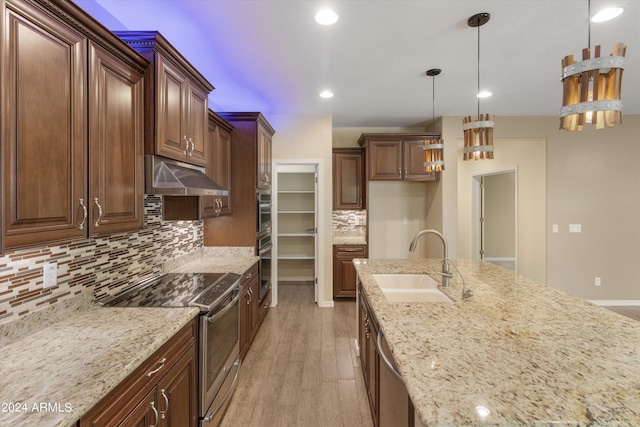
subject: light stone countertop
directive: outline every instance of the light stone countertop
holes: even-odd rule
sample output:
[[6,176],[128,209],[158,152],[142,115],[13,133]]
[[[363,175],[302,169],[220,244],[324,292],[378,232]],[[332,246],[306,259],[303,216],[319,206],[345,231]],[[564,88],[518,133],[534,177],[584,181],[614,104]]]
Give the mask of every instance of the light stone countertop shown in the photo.
[[[108,308],[94,306],[2,348],[0,356],[0,427],[38,426],[43,427],[67,427],[73,424],[198,314],[198,308]],[[50,405],[39,410],[41,402]]]
[[[474,295],[469,301],[461,302],[461,280],[453,279],[449,294],[456,303],[407,303],[389,302],[371,275],[383,273],[426,273],[439,281],[440,260],[354,260],[365,294],[384,334],[412,401],[424,426],[501,425],[547,426],[552,425],[593,426],[640,426],[640,322],[568,295],[543,284],[522,278],[509,271],[481,261],[459,260],[455,262]],[[477,412],[476,406],[488,407],[490,415],[482,419]]]
[[332,236],[332,245],[367,245],[366,235],[363,231],[359,230],[352,231],[350,230],[348,231],[334,230]]
[[[46,316],[33,316],[36,320],[20,326],[20,332],[27,329],[29,335],[13,337],[11,328],[5,327],[0,338],[0,421],[0,427],[69,427],[80,418],[200,312],[197,308],[125,308],[95,306],[82,297],[78,307],[72,305],[66,309],[69,315],[57,314],[54,322],[46,322]],[[254,248],[205,248],[194,256],[167,262],[165,268],[167,272],[231,272],[242,274],[260,258],[252,255]],[[38,411],[40,403],[49,404],[44,410]],[[37,329],[29,323],[39,323]]]

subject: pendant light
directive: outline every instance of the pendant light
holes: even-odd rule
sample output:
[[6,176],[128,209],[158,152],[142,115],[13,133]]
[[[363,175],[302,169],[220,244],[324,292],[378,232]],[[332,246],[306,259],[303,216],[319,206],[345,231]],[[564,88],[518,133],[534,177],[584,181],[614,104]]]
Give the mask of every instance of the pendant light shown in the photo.
[[[444,143],[442,139],[431,138],[433,139],[423,142],[424,158],[424,170],[427,172],[438,172],[444,170]],[[434,133],[435,115],[435,77],[441,73],[440,69],[435,68],[427,71],[425,75],[432,77],[432,133]]]
[[470,116],[464,117],[463,121],[464,139],[464,143],[463,160],[493,159],[494,155],[493,138],[494,116],[487,114],[480,115],[480,27],[488,22],[490,18],[490,13],[480,13],[472,16],[468,20],[468,26],[478,29],[477,33],[478,45],[477,50],[478,76],[477,81],[478,85],[477,100],[477,118]]
[[582,50],[582,62],[574,62],[574,55],[568,55],[562,59],[562,79],[563,89],[562,108],[560,114],[560,129],[575,131],[581,131],[584,124],[595,124],[596,130],[622,123],[621,80],[625,62],[626,47],[623,42],[616,44],[610,56],[600,57],[600,45],[596,45],[594,58],[591,58],[591,21],[590,0],[588,0],[588,47]]

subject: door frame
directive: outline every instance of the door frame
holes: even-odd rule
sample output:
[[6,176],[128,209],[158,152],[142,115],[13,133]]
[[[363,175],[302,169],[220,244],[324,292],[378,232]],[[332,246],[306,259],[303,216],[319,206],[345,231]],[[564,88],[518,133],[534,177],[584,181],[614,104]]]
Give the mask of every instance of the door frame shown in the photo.
[[324,282],[324,256],[323,252],[324,244],[324,213],[322,199],[319,195],[324,194],[323,175],[323,159],[275,159],[273,162],[273,172],[272,176],[273,184],[272,188],[276,197],[272,197],[273,202],[272,229],[273,252],[272,267],[272,306],[277,305],[278,299],[278,237],[277,239],[278,227],[277,215],[278,209],[278,199],[277,195],[278,187],[278,166],[283,165],[293,166],[297,165],[302,166],[314,166],[316,175],[315,192],[315,223],[317,231],[315,236],[314,291],[314,297],[315,301],[319,306],[323,305],[325,292],[323,284]]
[[518,222],[519,218],[518,209],[518,166],[509,166],[507,167],[478,172],[471,175],[472,194],[471,219],[471,259],[476,260],[482,259],[481,255],[482,243],[482,225],[480,220],[483,207],[482,191],[481,182],[483,177],[493,175],[508,173],[514,173],[515,207],[514,205],[515,227],[514,233],[515,239],[515,272],[518,273]]

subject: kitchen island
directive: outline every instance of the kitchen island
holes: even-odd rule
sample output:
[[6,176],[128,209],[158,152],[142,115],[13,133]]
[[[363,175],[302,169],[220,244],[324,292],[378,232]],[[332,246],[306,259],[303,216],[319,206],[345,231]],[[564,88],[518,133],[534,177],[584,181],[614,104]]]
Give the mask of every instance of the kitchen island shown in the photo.
[[439,281],[440,260],[373,260],[361,259],[354,262],[363,291],[385,337],[419,419],[424,426],[441,425],[640,425],[640,323],[539,283],[518,276],[512,272],[482,261],[458,260],[456,264],[474,294],[468,301],[461,301],[462,283],[459,277],[452,279],[450,289],[440,289],[454,299],[454,303],[389,302],[374,278],[373,274],[427,274]]

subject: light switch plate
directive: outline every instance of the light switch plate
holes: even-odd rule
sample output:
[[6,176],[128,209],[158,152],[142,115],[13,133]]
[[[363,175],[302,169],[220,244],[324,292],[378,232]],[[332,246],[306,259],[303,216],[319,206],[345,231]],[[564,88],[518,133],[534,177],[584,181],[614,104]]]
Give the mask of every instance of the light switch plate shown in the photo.
[[559,224],[553,224],[552,227],[552,232],[554,233],[558,233],[559,230],[558,225]]
[[569,232],[572,233],[580,233],[581,231],[581,224],[569,224]]

